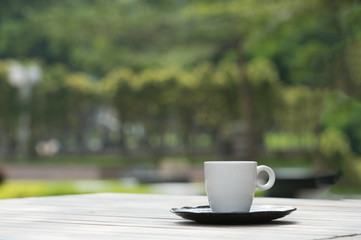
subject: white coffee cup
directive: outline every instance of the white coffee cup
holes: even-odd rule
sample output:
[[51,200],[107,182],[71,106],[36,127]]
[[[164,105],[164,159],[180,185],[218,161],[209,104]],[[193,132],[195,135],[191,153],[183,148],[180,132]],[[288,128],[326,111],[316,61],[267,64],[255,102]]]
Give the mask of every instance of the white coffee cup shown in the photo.
[[[262,165],[257,166],[257,162],[253,161],[210,161],[204,163],[205,185],[208,199],[212,212],[249,212],[250,208],[252,204],[256,187],[261,190],[267,190],[271,188],[275,181],[275,173],[270,167]],[[263,184],[257,182],[257,176],[262,171],[266,172],[269,177],[267,183]]]

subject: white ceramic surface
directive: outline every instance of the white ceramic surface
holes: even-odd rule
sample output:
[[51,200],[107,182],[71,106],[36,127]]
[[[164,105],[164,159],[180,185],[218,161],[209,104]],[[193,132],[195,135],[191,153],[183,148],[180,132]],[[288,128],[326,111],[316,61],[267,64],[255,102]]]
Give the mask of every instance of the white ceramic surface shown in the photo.
[[[262,165],[257,167],[257,162],[251,161],[211,161],[204,163],[205,183],[209,203],[213,212],[249,212],[250,208],[252,204],[256,187],[262,190],[266,190],[272,187],[275,181],[275,175],[273,171],[270,167]],[[269,178],[266,184],[261,184],[257,182],[257,176],[262,170],[268,173]]]

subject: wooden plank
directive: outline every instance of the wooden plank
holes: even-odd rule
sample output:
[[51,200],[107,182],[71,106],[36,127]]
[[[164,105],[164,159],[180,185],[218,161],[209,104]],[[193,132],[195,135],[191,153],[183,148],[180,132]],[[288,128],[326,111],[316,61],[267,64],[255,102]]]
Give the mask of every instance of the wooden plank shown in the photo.
[[91,238],[102,239],[118,238],[125,239],[225,239],[253,238],[260,239],[325,239],[340,236],[347,236],[355,238],[361,237],[361,200],[343,201],[292,199],[268,198],[256,198],[254,204],[281,205],[295,206],[298,210],[285,218],[275,221],[270,224],[255,225],[223,226],[202,225],[185,220],[169,212],[170,207],[192,206],[208,204],[205,196],[182,196],[122,194],[110,193],[107,194],[96,194],[1,200],[0,205],[0,239],[87,239]]

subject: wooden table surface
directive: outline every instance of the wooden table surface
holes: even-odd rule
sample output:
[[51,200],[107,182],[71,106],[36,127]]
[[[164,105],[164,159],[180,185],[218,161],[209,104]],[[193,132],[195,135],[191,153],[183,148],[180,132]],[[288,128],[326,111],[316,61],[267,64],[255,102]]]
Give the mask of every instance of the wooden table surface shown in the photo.
[[288,239],[361,239],[361,200],[314,200],[270,198],[255,198],[254,204],[293,206],[298,210],[285,217],[274,221],[268,224],[250,225],[204,225],[185,220],[171,213],[170,208],[175,207],[205,205],[208,199],[204,196],[147,195],[137,194],[103,193],[93,194],[0,200],[0,239],[20,240],[27,239],[160,239]]

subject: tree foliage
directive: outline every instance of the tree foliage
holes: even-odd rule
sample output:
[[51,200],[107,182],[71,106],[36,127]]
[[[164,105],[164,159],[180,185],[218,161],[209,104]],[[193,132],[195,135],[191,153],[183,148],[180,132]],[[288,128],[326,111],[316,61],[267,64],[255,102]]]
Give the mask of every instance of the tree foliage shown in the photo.
[[[16,90],[7,83],[7,69],[11,58],[21,61],[39,61],[44,70],[43,80],[34,90],[31,112],[34,141],[52,135],[65,139],[73,137],[81,144],[93,130],[89,129],[92,124],[96,110],[106,106],[116,110],[116,116],[123,126],[128,123],[141,124],[145,129],[146,138],[157,135],[163,136],[167,131],[176,132],[182,139],[184,145],[189,145],[190,134],[194,132],[208,132],[215,140],[228,128],[231,133],[235,122],[241,121],[247,130],[245,134],[250,145],[262,145],[262,139],[267,131],[297,134],[312,133],[319,138],[319,147],[314,147],[326,160],[331,158],[331,141],[326,140],[339,134],[345,146],[350,145],[350,151],[360,155],[361,132],[359,122],[360,117],[361,83],[360,77],[361,5],[356,1],[311,0],[299,1],[275,0],[176,1],[114,0],[45,1],[3,0],[0,5],[0,134],[10,140],[2,141],[9,145],[13,140],[19,108],[16,97]],[[119,130],[118,142],[122,140],[126,131]],[[262,148],[255,148],[253,153],[260,153]]]

